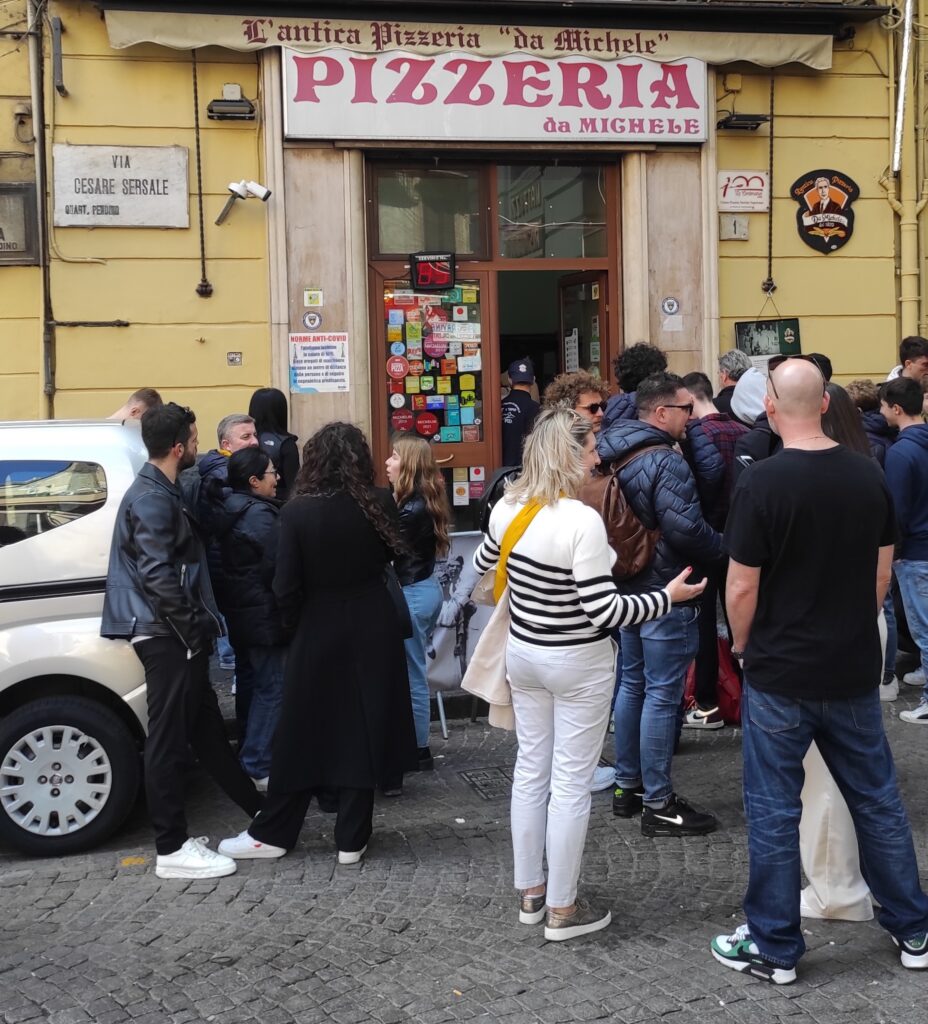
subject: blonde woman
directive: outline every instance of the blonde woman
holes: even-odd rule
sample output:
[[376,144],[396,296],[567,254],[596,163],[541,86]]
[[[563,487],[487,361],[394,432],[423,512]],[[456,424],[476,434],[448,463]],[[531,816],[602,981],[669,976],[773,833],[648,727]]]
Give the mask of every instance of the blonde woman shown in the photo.
[[[429,638],[435,627],[443,599],[442,591],[434,575],[436,557],[446,554],[450,546],[449,533],[451,518],[444,480],[432,454],[431,445],[423,438],[409,433],[395,436],[392,452],[385,465],[399,513],[401,534],[408,550],[395,559],[394,566],[408,604],[414,634],[405,641],[410,689],[418,748],[419,770],[432,770],[433,762],[429,744],[430,698],[426,666],[426,652]],[[396,780],[391,780],[383,787],[386,795],[398,795]]]
[[[512,790],[511,822],[516,888],[521,890],[520,922],[530,924],[546,918],[545,937],[556,942],[605,928],[611,921],[610,911],[592,908],[577,898],[577,884],[590,811],[590,786],[604,738],[615,677],[615,649],[609,630],[661,617],[675,601],[691,600],[706,584],[686,585],[687,569],[662,590],[631,597],[620,596],[610,570],[614,559],[600,515],[575,498],[582,484],[599,461],[591,421],[565,408],[543,410],[525,444],[522,472],[492,511],[488,531],[473,560],[482,573],[498,564],[506,533],[514,521],[525,530],[513,545],[506,563],[511,620],[506,659],[519,745]],[[541,863],[546,853],[548,866],[547,888]],[[510,531],[505,547],[513,544],[514,531]]]

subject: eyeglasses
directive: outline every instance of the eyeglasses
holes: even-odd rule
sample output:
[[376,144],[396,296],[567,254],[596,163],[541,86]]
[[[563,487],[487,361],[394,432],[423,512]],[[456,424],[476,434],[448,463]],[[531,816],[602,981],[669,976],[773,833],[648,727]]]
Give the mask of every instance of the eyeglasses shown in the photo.
[[664,404],[660,407],[679,409],[686,411],[688,416],[692,415],[694,408],[694,403],[687,403],[685,404]]
[[779,395],[772,375],[774,370],[790,360],[800,360],[808,362],[815,367],[822,379],[823,395],[827,387],[827,382],[823,372],[817,361],[811,355],[801,354],[795,354],[793,355],[781,355],[773,356],[768,362],[767,370],[768,372],[768,380],[770,384],[775,398],[779,399]]
[[279,478],[280,474],[276,469],[269,469],[261,476],[266,476],[271,475],[275,477],[275,478]]
[[595,415],[601,410],[605,410],[605,403],[599,402],[595,402],[587,405],[579,405],[575,407],[578,410],[587,410],[590,414]]

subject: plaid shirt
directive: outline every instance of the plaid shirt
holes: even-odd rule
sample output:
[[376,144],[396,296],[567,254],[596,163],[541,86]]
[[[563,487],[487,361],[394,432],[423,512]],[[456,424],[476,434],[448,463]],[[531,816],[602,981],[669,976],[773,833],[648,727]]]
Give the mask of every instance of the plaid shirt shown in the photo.
[[716,529],[721,529],[727,516],[733,481],[733,467],[736,443],[741,436],[748,432],[748,427],[724,413],[714,413],[692,421],[687,426],[687,434],[692,443],[692,435],[698,431],[719,451],[725,465],[725,475],[719,489],[712,488],[712,494],[705,494],[697,473],[697,480],[704,507],[703,511],[706,518]]

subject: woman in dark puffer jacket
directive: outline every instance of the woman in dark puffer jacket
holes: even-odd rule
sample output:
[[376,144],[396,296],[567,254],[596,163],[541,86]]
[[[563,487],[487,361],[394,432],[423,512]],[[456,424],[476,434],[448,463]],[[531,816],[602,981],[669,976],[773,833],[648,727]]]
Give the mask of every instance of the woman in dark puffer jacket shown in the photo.
[[224,499],[217,530],[223,568],[222,608],[234,649],[245,651],[250,668],[250,685],[243,691],[240,677],[236,696],[236,710],[242,736],[239,755],[246,772],[255,779],[259,789],[266,789],[271,759],[270,749],[282,698],[287,637],[280,618],[271,586],[276,562],[280,503],[275,498],[278,474],[269,455],[258,448],[247,448],[234,453],[228,462],[228,480],[232,491]]

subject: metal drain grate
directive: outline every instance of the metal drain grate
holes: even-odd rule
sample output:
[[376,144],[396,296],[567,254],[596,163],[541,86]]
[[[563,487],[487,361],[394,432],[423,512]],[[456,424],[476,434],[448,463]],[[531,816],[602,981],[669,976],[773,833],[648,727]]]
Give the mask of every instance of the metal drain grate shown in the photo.
[[513,774],[513,769],[508,766],[498,766],[478,769],[474,769],[458,772],[465,782],[470,786],[485,800],[490,801],[508,798],[510,794]]

